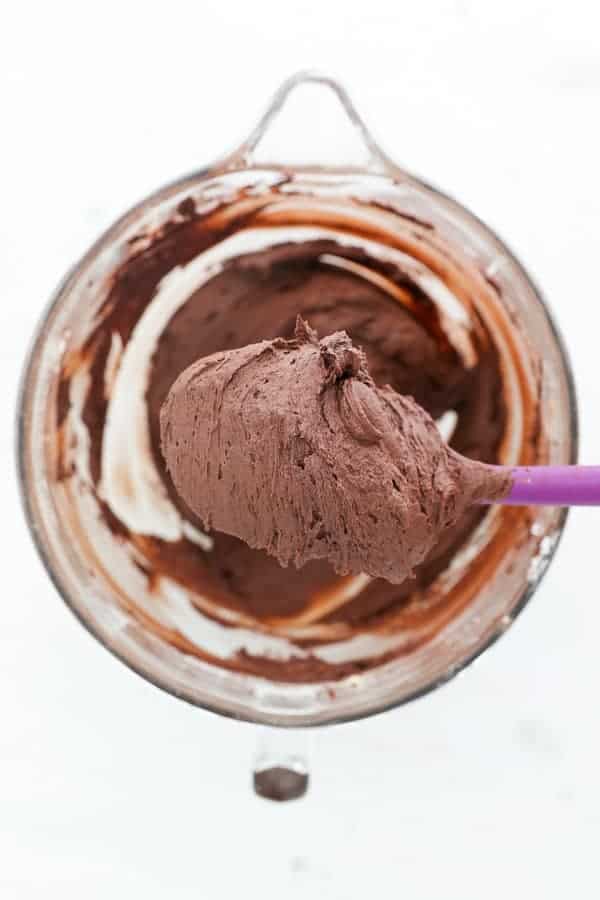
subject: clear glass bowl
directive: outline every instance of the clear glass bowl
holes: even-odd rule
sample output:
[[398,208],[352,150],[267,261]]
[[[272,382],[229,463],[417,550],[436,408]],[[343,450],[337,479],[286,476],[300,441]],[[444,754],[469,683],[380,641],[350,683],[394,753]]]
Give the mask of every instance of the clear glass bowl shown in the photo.
[[[165,187],[132,209],[109,229],[67,275],[42,318],[25,369],[18,413],[19,473],[27,519],[37,548],[59,593],[84,626],[116,656],[149,681],[181,699],[225,715],[278,726],[306,726],[359,718],[407,702],[439,686],[466,666],[506,630],[536,590],[557,546],[566,518],[566,510],[543,508],[524,511],[518,541],[509,534],[502,558],[481,580],[474,598],[427,643],[385,664],[334,683],[300,684],[273,682],[214,666],[177,650],[128,614],[110,588],[90,571],[93,561],[61,509],[52,475],[53,410],[59,369],[65,351],[90,322],[101,301],[88,286],[106,277],[121,257],[129,237],[167,220],[181,201],[191,195],[199,202],[226,202],[240,184],[256,192],[293,173],[296,191],[318,202],[319,197],[352,196],[367,200],[385,195],[387,206],[433,223],[440,234],[460,246],[501,290],[501,303],[520,341],[521,364],[539,408],[540,426],[545,436],[540,462],[559,464],[575,462],[577,443],[576,407],[571,371],[561,340],[537,288],[514,256],[492,231],[456,202],[399,168],[378,148],[341,86],[328,77],[302,72],[283,84],[253,134],[234,152],[213,165]],[[305,82],[333,90],[349,119],[363,157],[345,159],[335,166],[271,164],[259,160],[259,147],[292,89]],[[464,566],[476,555],[483,536],[475,534],[461,554]],[[516,387],[511,398],[511,415],[517,420],[527,401]],[[516,449],[507,448],[505,462],[513,462]]]

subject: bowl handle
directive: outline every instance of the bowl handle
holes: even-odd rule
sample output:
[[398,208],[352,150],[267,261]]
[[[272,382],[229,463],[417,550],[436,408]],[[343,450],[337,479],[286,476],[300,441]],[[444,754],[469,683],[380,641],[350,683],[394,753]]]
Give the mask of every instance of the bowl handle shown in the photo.
[[[228,159],[228,167],[233,168],[241,167],[284,166],[286,162],[295,169],[306,169],[324,168],[328,170],[357,171],[399,177],[405,176],[404,172],[382,151],[356,109],[348,93],[339,81],[326,74],[311,70],[297,72],[284,81],[275,93],[266,110],[248,137]],[[333,92],[341,107],[340,111],[349,121],[351,128],[344,128],[348,136],[347,146],[340,148],[337,131],[335,145],[336,162],[330,165],[325,159],[327,149],[331,152],[318,128],[311,129],[311,135],[318,140],[321,136],[321,147],[316,146],[309,152],[315,155],[314,160],[263,159],[263,144],[266,137],[274,138],[275,124],[291,95],[299,86],[319,85],[318,101],[325,99],[324,90]],[[306,143],[306,127],[300,135],[296,126],[298,140],[294,138],[293,127],[301,124],[296,121],[286,125],[283,131],[283,151],[277,150],[278,155],[285,156],[299,145],[304,156],[308,155],[304,150]],[[307,112],[312,123],[318,122],[317,96],[313,91],[313,100]]]

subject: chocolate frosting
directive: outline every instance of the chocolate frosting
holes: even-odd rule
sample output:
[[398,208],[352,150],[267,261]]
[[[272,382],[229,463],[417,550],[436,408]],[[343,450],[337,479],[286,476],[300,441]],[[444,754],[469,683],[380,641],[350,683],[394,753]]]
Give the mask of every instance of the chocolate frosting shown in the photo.
[[[390,384],[399,393],[412,396],[434,419],[453,409],[458,416],[449,445],[464,456],[494,464],[507,419],[497,350],[484,329],[475,330],[477,362],[468,368],[447,343],[437,321],[435,308],[417,284],[400,269],[367,256],[361,249],[321,239],[298,243],[286,243],[236,258],[192,295],[171,319],[156,347],[147,390],[149,423],[155,462],[178,509],[194,523],[195,516],[173,487],[160,448],[160,410],[177,376],[200,358],[280,336],[292,338],[298,311],[323,335],[342,329],[366,352],[370,374],[378,385]],[[263,620],[288,618],[300,615],[343,585],[326,560],[314,560],[293,573],[281,567],[275,558],[224,532],[212,531],[213,549],[205,554],[187,540],[176,543],[146,542],[144,546],[153,573],[175,573],[186,587],[219,598],[220,603]],[[403,608],[414,596],[418,602],[479,522],[484,510],[474,505],[442,537],[412,578],[399,587],[383,579],[366,579],[360,591],[350,593],[342,605],[324,609],[322,621],[361,627]],[[127,340],[132,301],[140,295],[140,277],[132,278],[130,263],[114,288],[124,293],[113,306],[112,323]],[[163,250],[157,241],[143,258],[145,279],[152,265],[153,284],[180,259],[169,246]],[[355,270],[333,264],[334,260],[385,275],[385,285],[402,287],[403,302],[398,302],[384,289]],[[94,434],[104,415],[101,382],[99,391],[91,397],[85,413]],[[188,255],[188,240],[179,235],[176,246]],[[149,289],[146,304],[154,300]]]
[[495,499],[505,495],[509,482],[503,471],[469,461],[452,452],[443,441],[434,421],[411,397],[401,396],[389,386],[378,388],[369,374],[366,357],[343,330],[319,340],[315,331],[298,316],[294,340],[267,340],[225,353],[218,353],[193,363],[176,380],[161,411],[162,450],[176,490],[208,530],[214,528],[244,540],[252,548],[267,550],[283,567],[293,562],[298,568],[314,559],[327,559],[340,575],[363,573],[401,584],[431,551],[444,532],[453,527],[466,510],[477,499]]
[[[523,422],[517,422],[519,453],[514,457],[515,424],[505,397],[514,354],[510,327],[495,286],[436,229],[400,212],[353,200],[308,202],[301,189],[288,177],[262,193],[240,191],[222,204],[197,206],[191,196],[173,208],[164,222],[131,234],[104,280],[88,283],[89,297],[102,294],[89,327],[74,335],[62,363],[56,398],[56,487],[82,514],[82,531],[128,614],[169,644],[208,663],[283,681],[323,681],[358,673],[421,646],[467,606],[513,542],[530,531],[524,509],[464,504],[453,511],[453,524],[440,528],[421,562],[406,558],[404,573],[414,567],[413,577],[394,585],[387,577],[371,577],[351,554],[350,511],[329,523],[327,540],[312,525],[312,505],[302,510],[309,526],[282,556],[289,560],[309,559],[298,569],[283,568],[276,557],[217,525],[213,506],[210,535],[202,533],[203,522],[176,489],[161,451],[160,412],[173,385],[191,365],[214,354],[225,356],[266,340],[274,349],[252,365],[277,367],[277,360],[297,354],[325,366],[324,355],[308,334],[293,335],[298,313],[323,336],[345,331],[353,345],[349,359],[335,347],[322,398],[334,423],[355,422],[342,433],[358,459],[391,446],[381,439],[371,444],[356,438],[374,427],[352,411],[354,388],[380,399],[391,391],[411,398],[437,422],[450,446],[440,449],[447,478],[456,477],[454,452],[485,463],[538,461],[536,406],[527,405]],[[332,540],[347,541],[346,556],[333,559],[337,569],[361,574],[338,575],[329,561]],[[373,547],[377,523],[356,520]],[[343,456],[336,477],[349,478],[352,456]],[[320,457],[297,467],[289,491]],[[307,535],[312,536],[321,556],[307,557]],[[286,461],[303,461],[301,441]],[[208,483],[224,489],[212,464]],[[399,505],[392,485],[385,502]],[[281,403],[290,387],[279,385]],[[262,448],[272,438],[266,428]],[[343,410],[334,398],[345,397]]]

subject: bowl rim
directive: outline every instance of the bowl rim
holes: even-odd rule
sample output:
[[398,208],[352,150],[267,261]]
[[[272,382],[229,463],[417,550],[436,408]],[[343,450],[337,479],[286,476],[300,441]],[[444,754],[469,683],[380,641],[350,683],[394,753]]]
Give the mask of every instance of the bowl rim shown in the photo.
[[[28,415],[36,377],[39,352],[64,295],[80,272],[116,234],[145,209],[207,179],[237,171],[283,171],[289,175],[291,168],[269,164],[232,166],[230,155],[166,183],[129,208],[102,232],[83,255],[69,268],[45,304],[31,338],[20,375],[16,406],[15,453],[17,479],[23,512],[34,546],[51,582],[67,607],[88,633],[129,669],[159,689],[194,706],[231,719],[257,724],[289,728],[317,727],[356,721],[386,712],[423,697],[455,678],[498,641],[508,628],[501,624],[478,646],[442,675],[399,698],[380,700],[367,710],[340,713],[311,721],[311,714],[281,713],[248,709],[242,713],[193,696],[184,689],[177,689],[142,665],[127,658],[126,654],[110,643],[97,624],[85,616],[72,599],[66,580],[54,569],[47,541],[35,510],[27,462],[30,450]],[[462,211],[497,245],[523,276],[533,292],[551,333],[562,362],[569,408],[570,464],[577,462],[579,445],[579,418],[577,394],[571,360],[561,332],[536,281],[503,239],[469,208],[429,182],[412,174],[405,179]],[[567,507],[559,512],[555,532],[556,538],[537,577],[528,582],[510,612],[510,626],[527,605],[541,583],[562,539],[569,512]],[[339,175],[340,167],[310,165],[294,168],[300,174]],[[396,181],[399,169],[389,175]],[[352,170],[351,175],[360,175],[360,171]]]

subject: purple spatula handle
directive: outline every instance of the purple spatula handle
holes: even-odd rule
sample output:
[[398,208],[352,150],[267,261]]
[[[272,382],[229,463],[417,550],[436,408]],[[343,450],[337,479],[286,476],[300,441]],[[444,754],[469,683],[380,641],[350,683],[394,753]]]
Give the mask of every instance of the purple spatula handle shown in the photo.
[[511,469],[513,484],[510,493],[500,502],[511,505],[591,506],[600,505],[600,466],[554,466],[518,467]]

